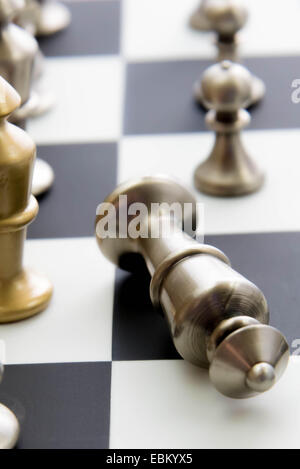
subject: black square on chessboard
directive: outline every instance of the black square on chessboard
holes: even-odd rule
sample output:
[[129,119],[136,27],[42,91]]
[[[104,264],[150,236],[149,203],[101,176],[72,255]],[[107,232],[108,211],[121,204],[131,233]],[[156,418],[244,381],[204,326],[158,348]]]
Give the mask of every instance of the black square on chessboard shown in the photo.
[[[158,134],[196,132],[207,129],[204,119],[205,113],[203,108],[195,103],[193,96],[193,84],[212,62],[205,60],[182,60],[176,61],[137,63],[127,64],[127,72],[124,129],[125,135],[144,134]],[[292,102],[291,96],[292,92],[291,83],[299,74],[299,61],[297,57],[264,57],[245,60],[245,65],[255,74],[264,80],[266,87],[266,95],[263,101],[251,109],[252,119],[249,129],[298,128],[300,120],[300,108]]]
[[101,1],[90,1],[66,3],[72,15],[71,23],[68,28],[50,37],[39,38],[39,42],[42,52],[47,56],[55,57],[64,56],[97,55],[118,54],[120,49],[120,0],[103,0]]
[[3,381],[0,388],[0,401],[14,411],[19,420],[21,427],[21,433],[17,448],[22,449],[28,448],[35,449],[89,449],[108,448],[109,442],[110,408],[111,363],[105,362],[89,363],[45,364],[11,365],[6,366]]
[[39,198],[40,210],[36,220],[28,227],[28,238],[48,238],[94,236],[94,222],[96,214],[96,208],[115,187],[116,183],[117,159],[117,143],[92,143],[90,144],[75,144],[38,146],[37,152],[38,156],[48,162],[53,168],[55,175],[54,185],[49,192]]
[[145,268],[138,274],[132,274],[118,269],[116,275],[114,298],[113,323],[112,354],[113,360],[148,360],[171,359],[180,358],[172,342],[166,321],[161,313],[153,308],[149,294],[150,277]]

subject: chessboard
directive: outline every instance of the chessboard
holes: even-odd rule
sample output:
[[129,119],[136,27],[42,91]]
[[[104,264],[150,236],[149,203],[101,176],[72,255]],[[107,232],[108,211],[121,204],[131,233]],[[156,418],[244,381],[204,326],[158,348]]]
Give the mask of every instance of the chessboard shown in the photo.
[[[247,150],[266,171],[266,183],[258,193],[238,198],[216,198],[197,193],[193,186],[193,169],[207,157],[215,136],[205,127],[205,113],[193,100],[193,84],[215,57],[214,34],[194,31],[188,25],[189,16],[198,4],[197,0],[96,0],[68,2],[72,17],[71,25],[61,33],[38,40],[47,62],[43,85],[56,96],[55,107],[44,116],[28,120],[25,128],[37,143],[37,155],[52,165],[56,180],[50,191],[39,198],[40,209],[37,219],[30,225],[25,250],[25,263],[48,274],[54,285],[54,296],[47,310],[27,320],[0,326],[0,338],[5,345],[5,373],[0,389],[0,401],[13,410],[21,423],[20,448],[300,448],[297,429],[300,409],[300,216],[299,212],[300,190],[300,105],[292,101],[293,82],[300,77],[300,2],[296,0],[245,0],[250,12],[249,22],[241,34],[241,47],[245,65],[265,82],[267,92],[263,101],[251,110],[252,122],[242,136]],[[233,400],[220,395],[209,381],[207,372],[182,360],[175,350],[163,317],[152,307],[149,295],[149,277],[129,274],[116,268],[105,259],[97,247],[94,235],[95,208],[119,183],[133,177],[163,173],[176,177],[192,190],[205,209],[205,242],[220,248],[228,255],[234,268],[260,287],[269,302],[271,323],[285,334],[293,354],[286,374],[270,392],[249,400]]]

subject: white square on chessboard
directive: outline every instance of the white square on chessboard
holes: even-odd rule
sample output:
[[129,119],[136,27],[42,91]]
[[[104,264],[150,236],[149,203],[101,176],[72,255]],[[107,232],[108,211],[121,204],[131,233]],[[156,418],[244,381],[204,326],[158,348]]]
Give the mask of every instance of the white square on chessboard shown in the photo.
[[112,331],[112,317],[114,286],[114,267],[99,253],[94,238],[65,238],[50,240],[29,240],[26,244],[25,264],[46,274],[54,285],[54,295],[48,308],[43,312],[29,319],[13,324],[1,325],[0,337],[6,344],[6,364],[47,363],[96,361],[111,361]]
[[202,448],[208,449],[247,448],[300,448],[299,436],[297,430],[300,407],[300,357],[292,357],[286,372],[278,383],[266,393],[251,399],[239,400],[230,399],[218,393],[210,382],[206,371],[180,360],[113,362],[112,371],[110,447],[122,449],[129,448],[187,448],[191,449]]
[[214,137],[213,133],[190,134],[154,136],[137,136],[124,138],[121,143],[118,167],[118,181],[122,182],[134,177],[164,173],[174,177],[183,183],[193,191],[199,202],[204,203],[204,226],[206,234],[222,234],[300,230],[299,202],[300,198],[300,187],[299,183],[300,161],[298,153],[300,146],[300,131],[296,130],[256,131],[247,131],[243,133],[243,140],[245,147],[249,153],[265,171],[266,175],[265,183],[261,190],[253,194],[237,198],[222,198],[207,196],[195,190],[193,183],[193,173],[198,164],[206,159],[213,145]]
[[46,91],[52,92],[55,96],[55,102],[53,108],[48,112],[41,116],[28,120],[27,129],[37,144],[80,143],[84,143],[115,140],[119,138],[121,126],[122,86],[122,69],[119,58],[115,56],[99,57],[74,57],[50,58],[46,59],[46,66],[43,86]]
[[[188,25],[189,17],[199,4],[201,0],[127,0],[124,4],[123,34],[124,38],[124,52],[128,60],[135,61],[194,58],[213,58],[216,53],[213,43],[215,37],[213,33],[194,31]],[[288,0],[284,2],[280,0],[243,0],[249,11],[249,19],[241,34],[241,55],[250,56],[299,54],[300,50],[300,30],[299,26],[300,4],[299,0]]]

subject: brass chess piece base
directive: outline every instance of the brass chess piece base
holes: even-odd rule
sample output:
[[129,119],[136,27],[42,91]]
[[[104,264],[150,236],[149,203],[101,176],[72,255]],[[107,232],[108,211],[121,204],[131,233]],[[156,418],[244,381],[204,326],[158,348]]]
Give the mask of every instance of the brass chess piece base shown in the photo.
[[53,290],[52,285],[48,279],[40,274],[30,270],[23,270],[12,279],[1,282],[0,289],[0,323],[15,322],[32,316],[44,310],[48,305],[52,296]]
[[[220,392],[229,397],[244,398],[255,396],[270,389],[280,378],[288,364],[289,356],[289,348],[284,336],[275,328],[268,326],[269,314],[266,300],[259,288],[230,267],[230,263],[226,255],[215,247],[199,243],[191,237],[189,229],[197,223],[196,217],[197,211],[195,199],[186,189],[171,179],[163,176],[152,176],[121,184],[105,200],[105,210],[96,217],[96,235],[98,244],[102,252],[110,261],[129,271],[138,269],[137,255],[143,257],[151,277],[150,294],[153,305],[162,307],[175,346],[179,354],[186,360],[200,367],[208,368],[211,381]],[[130,226],[134,221],[134,215],[125,217],[125,227],[120,225],[120,212],[128,214],[135,203],[143,203],[146,208],[142,217],[138,215],[138,224],[142,233],[148,233],[148,236],[131,235]],[[169,213],[173,203],[182,208],[177,212]],[[159,229],[167,225],[169,229],[164,236]],[[101,226],[107,226],[109,231],[101,232]],[[113,210],[107,211],[107,203],[112,205]],[[152,211],[153,203],[160,209]],[[155,236],[150,236],[154,227]],[[175,215],[180,211],[180,219]]]

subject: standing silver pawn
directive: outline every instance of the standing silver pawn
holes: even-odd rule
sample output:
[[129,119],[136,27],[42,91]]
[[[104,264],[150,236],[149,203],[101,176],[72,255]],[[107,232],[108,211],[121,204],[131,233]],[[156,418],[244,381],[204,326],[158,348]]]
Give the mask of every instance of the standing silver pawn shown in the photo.
[[[247,21],[248,17],[248,12],[241,0],[206,0],[202,5],[201,11],[202,13],[202,22],[206,21],[209,26],[209,30],[214,31],[217,35],[216,45],[218,50],[217,61],[229,60],[233,62],[240,62],[240,58],[238,53],[239,45],[238,32],[243,28]],[[251,98],[247,106],[255,105],[264,97],[266,89],[262,80],[251,73]],[[201,87],[198,81],[195,86],[195,95],[196,99],[200,104],[205,105],[201,91]]]
[[[39,52],[39,48],[37,42],[33,36],[23,29],[12,22],[13,18],[16,14],[22,8],[24,4],[23,0],[0,0],[0,75],[12,85],[18,92],[21,98],[21,106],[10,116],[10,121],[18,125],[22,125],[23,121],[29,117],[35,116],[47,110],[45,103],[49,101],[47,94],[39,93],[34,87],[35,83],[34,76],[34,67]],[[32,189],[33,195],[38,195],[48,189],[52,185],[54,178],[54,174],[52,168],[44,161],[37,159],[34,172]]]
[[228,61],[224,61],[208,68],[204,74],[201,84],[201,91],[206,107],[210,109],[206,116],[207,127],[216,132],[216,138],[214,146],[207,160],[198,166],[194,175],[194,181],[197,189],[207,194],[219,196],[237,196],[254,192],[260,188],[264,180],[264,175],[247,153],[241,141],[240,132],[250,121],[250,114],[245,110],[251,98],[251,75],[245,67]]

